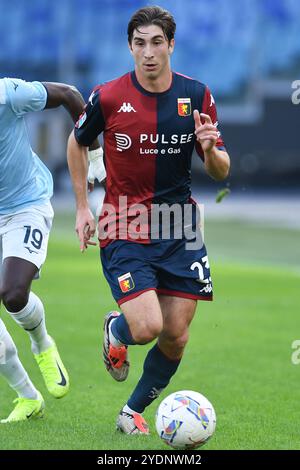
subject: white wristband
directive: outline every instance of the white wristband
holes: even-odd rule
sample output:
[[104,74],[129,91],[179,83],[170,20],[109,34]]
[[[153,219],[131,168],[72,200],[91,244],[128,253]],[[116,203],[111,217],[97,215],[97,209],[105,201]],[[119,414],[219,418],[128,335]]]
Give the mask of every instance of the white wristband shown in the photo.
[[90,162],[93,161],[97,160],[99,158],[103,158],[103,151],[102,147],[100,147],[94,150],[89,150],[88,153],[88,159]]

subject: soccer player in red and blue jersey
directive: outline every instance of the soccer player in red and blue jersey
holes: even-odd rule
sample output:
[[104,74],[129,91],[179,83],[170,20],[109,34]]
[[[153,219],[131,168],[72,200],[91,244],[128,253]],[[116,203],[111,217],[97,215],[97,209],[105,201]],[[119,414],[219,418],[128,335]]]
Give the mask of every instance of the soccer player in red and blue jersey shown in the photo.
[[[89,208],[86,185],[87,165],[86,149],[100,133],[104,133],[104,151],[107,176],[105,200],[98,227],[103,271],[116,301],[122,308],[122,313],[113,311],[105,316],[103,353],[106,367],[116,381],[126,380],[129,370],[128,345],[145,344],[158,339],[146,356],[142,375],[136,387],[117,417],[117,428],[127,434],[148,434],[149,430],[142,413],[167,385],[179,366],[188,337],[188,329],[195,313],[197,300],[212,300],[212,285],[206,248],[203,243],[193,249],[187,249],[187,235],[183,229],[179,238],[172,231],[183,216],[184,208],[190,208],[193,215],[191,225],[196,230],[196,204],[191,198],[191,157],[195,147],[204,164],[207,173],[216,180],[222,180],[228,176],[230,162],[218,126],[215,102],[207,86],[195,80],[173,72],[170,65],[170,57],[174,49],[175,23],[171,13],[158,7],[145,7],[135,13],[128,24],[128,38],[129,48],[135,62],[135,70],[121,77],[94,88],[85,109],[69,139],[68,150],[68,161],[77,203],[76,227],[82,251],[86,249],[95,231],[95,221]],[[168,219],[171,236],[163,237],[164,210],[158,225],[158,236],[153,236],[153,211],[158,207],[183,209]]]

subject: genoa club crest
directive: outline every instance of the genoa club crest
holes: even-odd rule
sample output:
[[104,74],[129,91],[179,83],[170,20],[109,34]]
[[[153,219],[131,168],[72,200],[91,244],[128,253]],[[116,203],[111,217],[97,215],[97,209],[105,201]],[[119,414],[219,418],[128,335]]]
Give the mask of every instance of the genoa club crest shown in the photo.
[[178,115],[183,117],[191,115],[191,99],[189,98],[178,98]]
[[122,292],[125,293],[126,293],[131,290],[134,289],[135,285],[130,272],[127,273],[119,277],[118,278],[119,285]]

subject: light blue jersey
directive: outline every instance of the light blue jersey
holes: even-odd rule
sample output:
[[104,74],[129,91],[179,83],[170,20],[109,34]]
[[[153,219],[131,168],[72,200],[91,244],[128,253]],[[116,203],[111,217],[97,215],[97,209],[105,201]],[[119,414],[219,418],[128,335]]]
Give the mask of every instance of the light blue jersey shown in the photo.
[[18,79],[5,78],[0,80],[0,214],[8,214],[18,212],[27,206],[45,203],[53,195],[53,180],[50,172],[38,157],[32,150],[26,128],[24,116],[27,112],[43,110],[47,100],[47,91],[41,82],[28,82]]

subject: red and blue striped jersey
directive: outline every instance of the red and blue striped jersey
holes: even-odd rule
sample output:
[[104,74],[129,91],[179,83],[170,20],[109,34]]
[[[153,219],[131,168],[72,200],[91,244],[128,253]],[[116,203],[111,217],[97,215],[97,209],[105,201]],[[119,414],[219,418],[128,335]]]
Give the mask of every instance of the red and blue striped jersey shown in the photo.
[[[195,139],[195,125],[193,117],[193,110],[198,109],[200,113],[209,114],[214,125],[218,125],[216,106],[208,87],[196,80],[173,72],[171,86],[167,91],[160,93],[153,93],[144,89],[139,83],[134,72],[130,72],[121,77],[94,88],[86,106],[75,127],[75,138],[80,145],[89,146],[103,131],[105,163],[107,173],[105,203],[113,205],[119,217],[119,196],[127,196],[127,208],[143,203],[150,213],[151,204],[185,204],[191,199],[191,159],[194,147],[203,160],[203,152],[201,146]],[[218,149],[226,150],[220,132],[217,144]],[[139,241],[145,244],[145,239]]]

